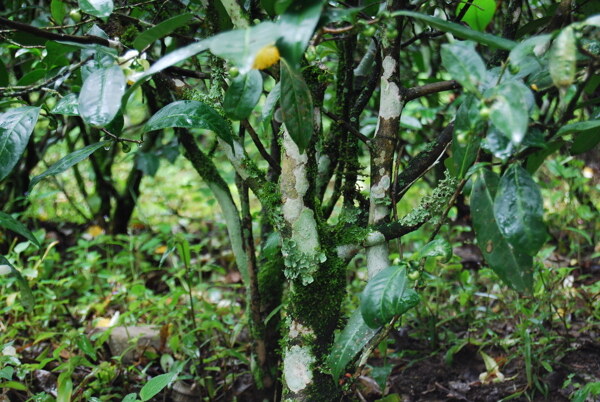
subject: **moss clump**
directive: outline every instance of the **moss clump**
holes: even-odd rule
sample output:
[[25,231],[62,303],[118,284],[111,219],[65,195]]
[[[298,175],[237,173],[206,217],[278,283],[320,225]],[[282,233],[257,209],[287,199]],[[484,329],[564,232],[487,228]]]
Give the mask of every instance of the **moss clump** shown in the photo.
[[135,39],[140,33],[140,31],[133,25],[129,25],[127,29],[121,34],[120,39],[121,43],[127,47],[129,48],[133,48],[133,42]]
[[359,208],[344,208],[339,217],[338,222],[331,232],[328,237],[333,239],[333,243],[336,245],[361,244],[371,230],[369,228],[363,227],[363,223],[366,219],[365,212]]

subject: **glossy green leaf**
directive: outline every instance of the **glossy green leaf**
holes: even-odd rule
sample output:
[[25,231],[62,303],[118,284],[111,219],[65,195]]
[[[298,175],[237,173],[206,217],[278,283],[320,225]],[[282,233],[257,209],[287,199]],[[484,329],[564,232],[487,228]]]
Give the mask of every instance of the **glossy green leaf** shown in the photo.
[[143,401],[147,401],[156,395],[171,383],[177,377],[177,373],[167,373],[152,378],[144,385],[140,391],[140,397]]
[[79,335],[76,339],[76,343],[78,348],[86,354],[86,355],[95,360],[97,359],[97,356],[96,351],[90,340],[87,336],[83,334],[79,334]]
[[500,49],[509,50],[516,46],[516,42],[486,33],[476,31],[462,25],[444,20],[439,18],[411,11],[406,11],[405,10],[392,12],[392,16],[406,16],[418,19],[426,22],[433,27],[442,31],[451,33],[456,36],[463,39],[469,39],[488,46]]
[[293,2],[281,16],[279,22],[281,36],[276,44],[280,50],[281,54],[294,69],[298,69],[302,55],[308,44],[308,43],[314,32],[320,17],[323,6],[323,0],[307,0]]
[[260,0],[260,4],[262,8],[266,11],[269,16],[272,17],[276,15],[275,6],[275,4],[277,0]]
[[146,175],[154,177],[160,165],[160,161],[157,155],[153,153],[149,153],[137,152],[135,159],[135,167]]
[[516,145],[521,143],[528,129],[530,105],[533,103],[531,90],[521,82],[516,80],[504,81],[498,86],[491,89],[486,95],[493,102],[490,108],[490,119],[493,125]]
[[454,166],[454,175],[458,178],[463,178],[468,170],[475,160],[481,143],[480,134],[484,127],[484,123],[480,115],[480,103],[474,95],[468,95],[458,109],[456,116],[453,134],[452,146],[452,159]]
[[66,4],[61,0],[52,0],[50,5],[51,15],[54,20],[58,25],[62,25],[63,20],[66,14]]
[[496,195],[499,180],[497,175],[486,169],[482,169],[474,182],[470,199],[472,219],[478,245],[487,263],[501,279],[510,286],[519,291],[531,290],[533,283],[533,258],[525,253],[513,248],[503,236],[499,228],[494,215],[494,199]]
[[[544,35],[539,35],[528,38],[518,44],[510,51],[509,58],[511,64],[518,66],[522,69],[522,66],[529,57],[539,58],[545,53],[549,45],[549,43],[552,37],[549,33]],[[541,66],[542,64],[539,60],[535,61]]]
[[103,147],[108,146],[112,141],[108,140],[92,144],[71,153],[67,155],[51,166],[44,172],[37,176],[36,176],[31,179],[28,191],[30,192],[36,184],[40,182],[43,179],[49,176],[53,176],[63,172],[78,163],[89,157],[94,152]]
[[[492,20],[496,10],[496,4],[495,0],[474,0],[462,19],[466,23],[473,29],[477,31],[483,32]],[[457,6],[456,11],[456,15],[459,15],[461,11],[466,4],[461,2]]]
[[264,125],[269,123],[272,117],[276,106],[280,99],[281,91],[281,86],[279,81],[272,89],[269,93],[262,108],[261,119]]
[[112,0],[78,0],[79,8],[84,12],[99,18],[108,17],[113,11],[114,5]]
[[73,382],[71,377],[72,373],[72,370],[62,371],[58,377],[57,384],[57,395],[56,402],[71,402],[72,398],[73,386]]
[[34,84],[39,81],[43,80],[46,76],[47,72],[45,69],[37,69],[39,70],[34,70],[27,73],[17,81],[17,85],[20,86],[25,86]]
[[276,14],[280,14],[284,13],[287,9],[294,1],[295,0],[275,0],[274,5],[275,10]]
[[557,135],[577,134],[570,149],[571,153],[575,155],[591,150],[600,142],[600,120],[590,120],[588,121],[578,122],[565,125],[559,129]]
[[595,148],[600,142],[600,131],[594,130],[590,130],[579,134],[573,143],[570,149],[572,155],[577,155],[583,153]]
[[132,393],[128,394],[123,398],[121,402],[136,402],[137,400],[137,394],[135,393]]
[[442,238],[438,238],[426,244],[422,249],[418,250],[415,257],[417,258],[436,257],[444,257],[444,261],[449,261],[452,255],[452,247],[449,242]]
[[57,66],[69,66],[71,63],[71,61],[66,55],[74,52],[79,50],[79,47],[70,45],[65,43],[53,41],[47,41],[45,45],[46,47],[46,55],[43,60],[47,70]]
[[40,245],[37,239],[29,229],[24,225],[15,219],[10,215],[0,211],[0,226],[10,230],[26,238],[36,246],[37,246],[39,249]]
[[185,26],[194,16],[190,13],[184,13],[168,19],[149,29],[144,31],[134,39],[133,44],[134,48],[141,51],[158,39],[167,36],[179,28]]
[[22,391],[27,392],[28,390],[27,385],[17,381],[7,381],[3,382],[0,382],[0,389],[7,389],[5,390],[13,389],[18,391]]
[[600,14],[599,14],[588,17],[582,24],[594,26],[600,28]]
[[21,298],[21,302],[24,308],[31,311],[35,304],[35,300],[32,292],[27,281],[13,265],[4,257],[0,255],[0,266],[4,266],[2,270],[0,272],[4,272],[5,268],[4,267],[8,267],[11,276],[15,277],[16,282],[19,287]]
[[526,165],[526,169],[530,174],[534,174],[539,167],[541,166],[548,156],[554,153],[563,146],[565,141],[559,140],[552,142],[548,144],[542,149],[530,155],[527,159]]
[[509,138],[507,137],[495,127],[490,126],[487,134],[480,146],[491,153],[496,157],[505,161],[513,154],[516,148]]
[[105,126],[112,121],[119,111],[121,103],[121,99],[125,90],[125,76],[119,66],[110,66],[112,67],[98,69],[89,75],[83,84],[78,100],[78,105],[79,113],[86,123],[95,126],[101,127]]
[[454,80],[458,81],[467,91],[474,93],[478,93],[478,86],[486,80],[486,68],[484,62],[475,49],[475,42],[463,41],[442,45],[441,53],[442,59],[442,64],[450,74]]
[[377,328],[387,323],[396,315],[400,315],[417,305],[419,301],[419,296],[413,289],[409,287],[409,281],[406,274],[406,268],[398,266],[391,266],[384,269],[378,273],[369,281],[362,294],[360,306],[362,316],[366,324],[371,328]]
[[79,116],[78,101],[78,96],[72,93],[65,96],[58,101],[55,106],[52,110],[52,113],[57,114],[61,114],[71,116]]
[[535,255],[546,240],[546,229],[543,220],[543,200],[538,186],[526,170],[513,163],[502,176],[494,202],[494,214],[500,230],[503,235],[513,247],[530,255]]
[[313,133],[313,109],[310,91],[301,74],[295,71],[286,61],[281,62],[281,97],[280,102],[283,121],[291,137],[297,145],[301,153],[308,145]]
[[346,367],[377,333],[380,328],[373,329],[366,325],[361,314],[360,310],[355,310],[343,330],[337,338],[332,348],[327,361],[327,363],[335,380],[343,373]]
[[600,130],[600,120],[589,120],[587,121],[579,122],[568,124],[562,127],[558,130],[557,135],[564,135],[573,133],[577,133],[586,132],[592,130]]
[[574,32],[572,27],[568,26],[561,31],[554,41],[550,50],[549,63],[549,69],[554,85],[560,88],[564,88],[569,86],[574,82],[576,69],[576,41]]
[[171,127],[194,128],[199,128],[211,130],[227,143],[232,144],[232,135],[230,125],[222,116],[211,107],[199,101],[176,101],[164,107],[149,119],[144,128],[145,132]]
[[239,68],[241,74],[244,74],[251,70],[258,52],[267,45],[274,45],[281,34],[279,25],[268,21],[248,28],[230,31],[221,33],[213,37],[210,41],[210,50],[213,54],[226,59]]
[[0,180],[4,179],[12,170],[20,158],[26,147],[39,115],[40,107],[35,107],[26,106],[12,109],[0,114]]
[[263,81],[261,73],[257,70],[250,70],[248,73],[240,75],[232,80],[231,84],[227,90],[224,98],[223,105],[225,112],[229,117],[235,120],[242,120],[248,117],[258,102],[262,93],[263,85]]

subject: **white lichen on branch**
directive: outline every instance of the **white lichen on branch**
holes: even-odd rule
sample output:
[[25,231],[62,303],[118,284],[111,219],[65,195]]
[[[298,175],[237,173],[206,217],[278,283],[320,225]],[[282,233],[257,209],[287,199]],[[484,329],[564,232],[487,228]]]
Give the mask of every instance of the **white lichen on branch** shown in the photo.
[[284,273],[288,279],[300,279],[304,285],[311,284],[314,280],[313,275],[321,263],[325,262],[326,257],[320,248],[317,225],[313,211],[304,205],[304,198],[309,186],[307,178],[306,167],[308,160],[306,153],[300,153],[298,147],[285,130],[283,136],[283,144],[285,152],[282,159],[282,171],[280,185],[282,200],[282,211],[288,230],[287,238],[283,238],[282,253],[284,257],[285,268]]

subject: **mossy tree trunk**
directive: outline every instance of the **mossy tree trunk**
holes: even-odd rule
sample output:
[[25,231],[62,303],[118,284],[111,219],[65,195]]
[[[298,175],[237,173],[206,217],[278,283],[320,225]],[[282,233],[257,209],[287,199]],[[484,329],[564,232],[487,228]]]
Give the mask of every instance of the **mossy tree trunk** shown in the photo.
[[345,277],[344,264],[339,261],[335,255],[325,252],[328,248],[323,243],[324,233],[320,233],[315,213],[307,204],[305,197],[310,193],[307,166],[309,158],[306,153],[300,153],[297,146],[286,131],[284,132],[283,143],[282,171],[280,185],[284,223],[283,228],[283,253],[285,264],[285,275],[291,284],[290,289],[286,336],[283,356],[284,398],[297,401],[331,400],[337,392],[331,376],[324,371],[324,363],[339,317],[341,304],[345,291]]

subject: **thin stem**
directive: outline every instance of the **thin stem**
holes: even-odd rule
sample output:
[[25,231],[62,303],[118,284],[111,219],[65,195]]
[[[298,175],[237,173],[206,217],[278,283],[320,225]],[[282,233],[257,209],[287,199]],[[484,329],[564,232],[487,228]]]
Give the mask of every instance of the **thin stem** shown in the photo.
[[281,174],[281,169],[276,162],[267,151],[260,140],[256,132],[247,119],[241,121],[242,126],[244,127],[249,134],[262,157],[267,161],[271,169],[273,169],[277,174]]

